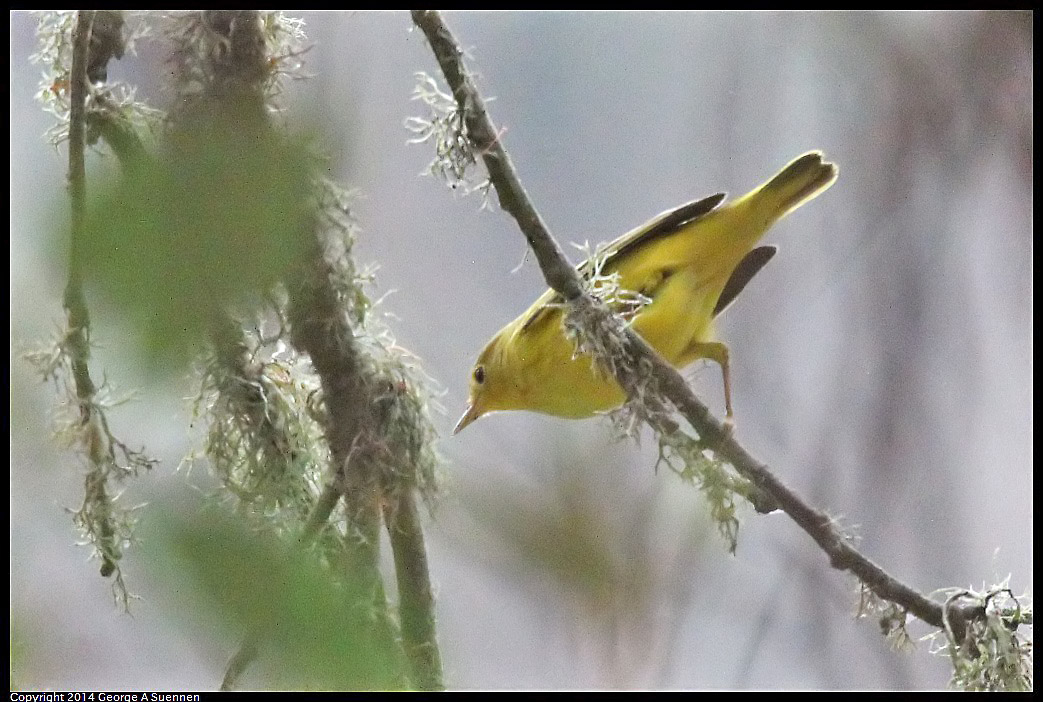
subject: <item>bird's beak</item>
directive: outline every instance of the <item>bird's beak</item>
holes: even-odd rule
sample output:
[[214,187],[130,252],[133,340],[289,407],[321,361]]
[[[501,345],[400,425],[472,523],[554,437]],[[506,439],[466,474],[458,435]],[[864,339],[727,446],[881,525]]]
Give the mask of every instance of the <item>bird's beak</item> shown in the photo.
[[456,425],[453,431],[454,436],[467,426],[479,417],[482,413],[479,409],[476,402],[471,402],[465,412]]

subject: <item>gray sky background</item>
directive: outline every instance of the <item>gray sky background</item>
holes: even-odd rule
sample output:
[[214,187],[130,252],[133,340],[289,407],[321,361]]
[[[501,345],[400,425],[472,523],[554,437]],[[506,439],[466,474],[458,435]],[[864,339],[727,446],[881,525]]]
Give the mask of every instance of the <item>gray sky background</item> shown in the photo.
[[[857,530],[863,552],[915,588],[983,586],[1011,574],[1015,591],[1032,590],[1032,30],[1028,13],[454,13],[446,16],[464,45],[524,183],[550,226],[562,242],[607,241],[669,207],[715,192],[744,193],[808,149],[819,148],[841,169],[832,189],[777,225],[765,239],[781,250],[722,319],[718,331],[731,348],[738,438],[803,496]],[[420,174],[432,156],[429,145],[408,145],[403,119],[423,112],[410,98],[416,71],[437,72],[430,50],[405,13],[306,13],[311,81],[291,85],[285,103],[304,122],[316,115],[337,150],[337,177],[361,190],[359,260],[379,264],[378,279],[398,342],[417,353],[445,391],[441,450],[448,458],[446,495],[429,526],[431,572],[437,587],[440,638],[449,686],[464,688],[939,688],[948,680],[948,662],[926,651],[892,653],[872,620],[855,621],[856,590],[785,516],[746,514],[735,557],[713,531],[697,492],[666,472],[653,473],[655,441],[616,442],[606,420],[569,421],[522,413],[490,415],[454,438],[449,433],[464,405],[471,363],[488,338],[545,288],[532,260],[514,274],[526,246],[511,219]],[[61,323],[62,262],[46,224],[63,205],[65,158],[41,137],[50,122],[33,100],[40,68],[28,64],[36,21],[25,13],[11,14],[11,288],[12,334],[11,611],[19,654],[12,671],[26,689],[189,689],[217,687],[236,637],[203,635],[163,606],[159,589],[133,548],[124,561],[131,587],[142,596],[131,617],[118,612],[62,509],[82,499],[81,467],[48,437],[54,394],[17,358],[25,345],[54,333]],[[112,415],[117,434],[145,444],[163,462],[128,490],[127,501],[197,509],[206,470],[175,472],[182,457],[197,446],[189,432],[188,376],[158,381],[144,370],[112,310],[94,300],[98,365],[117,386],[140,394]],[[596,599],[519,548],[539,521],[510,515],[591,515],[598,544],[613,556],[618,578]],[[162,106],[160,48],[153,42],[112,70]],[[696,364],[690,373],[698,395],[723,414],[717,366]],[[252,670],[244,684],[264,688],[264,671]]]

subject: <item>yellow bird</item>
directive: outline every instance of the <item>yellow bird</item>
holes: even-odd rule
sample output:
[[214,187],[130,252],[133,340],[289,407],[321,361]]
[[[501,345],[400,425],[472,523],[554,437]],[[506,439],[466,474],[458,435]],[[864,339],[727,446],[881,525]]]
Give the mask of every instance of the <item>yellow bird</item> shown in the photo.
[[[727,195],[720,193],[670,209],[611,243],[602,255],[601,275],[619,274],[618,286],[651,299],[628,322],[671,365],[681,368],[702,357],[716,361],[722,368],[727,421],[733,420],[728,347],[715,339],[714,318],[727,308],[758,270],[775,255],[775,247],[753,247],[777,220],[828,188],[837,177],[837,167],[815,150],[796,158],[767,182],[742,197],[721,205]],[[626,395],[613,378],[593,371],[591,358],[585,355],[574,358],[574,346],[563,334],[561,297],[549,289],[523,314],[499,331],[480,354],[471,374],[468,408],[454,429],[454,435],[483,414],[504,410],[526,410],[570,418],[588,417],[623,404]],[[592,274],[591,260],[576,267],[584,277]]]

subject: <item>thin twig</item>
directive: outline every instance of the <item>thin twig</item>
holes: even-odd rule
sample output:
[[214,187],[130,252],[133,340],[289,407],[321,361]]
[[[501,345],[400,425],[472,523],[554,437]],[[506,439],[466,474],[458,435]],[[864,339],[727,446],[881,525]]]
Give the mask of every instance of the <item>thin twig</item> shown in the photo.
[[399,615],[404,648],[412,669],[413,680],[419,691],[443,691],[442,667],[435,626],[434,598],[429,576],[426,551],[413,486],[404,484],[397,491],[393,503],[384,508],[385,521],[393,552],[399,596]]
[[[808,505],[773,474],[766,465],[749,454],[693,394],[681,374],[666,362],[640,337],[628,328],[624,328],[626,354],[641,364],[649,364],[657,389],[697,431],[708,447],[733,465],[738,472],[768,494],[825,552],[834,568],[850,571],[880,597],[895,603],[934,627],[943,627],[942,607],[889,574],[851,546],[826,514]],[[583,288],[577,271],[570,265],[529,198],[521,183],[463,59],[463,51],[437,10],[413,10],[413,21],[425,34],[459,107],[464,114],[467,131],[476,151],[481,154],[503,209],[514,217],[534,252],[547,283],[572,305],[593,308],[598,304]],[[632,364],[608,363],[621,387],[633,398],[635,393],[634,380],[623,366]],[[592,337],[610,330],[606,327],[588,330]],[[976,616],[978,612],[968,611],[966,616]]]
[[85,478],[85,495],[84,510],[90,510],[90,521],[97,522],[96,526],[87,526],[97,537],[97,550],[103,560],[100,572],[104,578],[117,573],[117,585],[121,582],[115,560],[118,556],[110,499],[107,490],[108,465],[101,447],[102,437],[95,418],[95,398],[97,390],[89,371],[90,343],[90,317],[82,286],[82,265],[85,241],[86,193],[85,154],[86,106],[89,85],[87,71],[91,30],[95,11],[78,12],[73,35],[73,52],[70,76],[69,159],[68,179],[71,204],[71,227],[68,278],[63,297],[63,305],[67,313],[68,329],[64,343],[69,354],[81,424],[88,439],[87,456],[91,468]]
[[340,498],[340,492],[334,482],[325,484],[302,530],[299,541],[302,546],[308,546],[325,526],[333,509]]
[[69,333],[67,342],[71,353],[75,387],[84,424],[89,421],[90,405],[96,390],[88,369],[90,319],[82,288],[82,266],[86,203],[85,150],[86,102],[89,87],[86,72],[87,59],[93,11],[79,11],[74,31],[72,64],[70,82],[69,171],[68,176],[72,215],[68,278],[63,303],[68,315]]
[[248,635],[227,665],[226,672],[219,689],[221,691],[232,691],[237,684],[239,679],[252,662],[258,657],[257,637]]
[[[300,545],[305,548],[311,544],[326,524],[333,509],[341,496],[340,490],[332,483],[327,483],[318,497],[298,539]],[[259,632],[253,631],[245,636],[237,651],[227,665],[226,672],[219,689],[223,691],[230,691],[234,689],[243,673],[259,655],[259,644],[262,637]]]

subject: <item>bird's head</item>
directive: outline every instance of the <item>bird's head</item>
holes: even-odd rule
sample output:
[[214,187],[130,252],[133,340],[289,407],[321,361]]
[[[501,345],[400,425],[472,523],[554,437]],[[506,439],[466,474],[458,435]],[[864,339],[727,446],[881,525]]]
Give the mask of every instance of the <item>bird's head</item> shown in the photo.
[[512,368],[510,356],[506,351],[503,341],[505,333],[501,332],[489,342],[478,358],[471,372],[469,384],[469,399],[467,409],[456,425],[453,432],[455,434],[483,415],[495,411],[520,408],[521,397],[518,373]]

